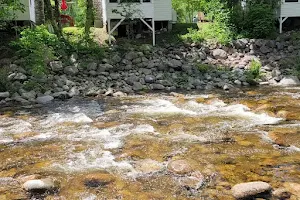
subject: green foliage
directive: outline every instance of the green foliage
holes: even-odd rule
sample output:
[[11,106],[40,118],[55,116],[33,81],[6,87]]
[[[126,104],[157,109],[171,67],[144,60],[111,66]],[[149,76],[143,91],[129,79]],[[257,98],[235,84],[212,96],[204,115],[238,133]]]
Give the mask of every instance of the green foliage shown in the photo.
[[200,28],[199,30],[191,29],[189,29],[189,33],[186,34],[182,36],[182,39],[186,40],[190,40],[194,42],[201,42],[205,40],[207,40],[220,43],[223,44],[227,44],[232,40],[233,36],[233,34],[230,29],[223,24],[221,23],[201,23]]
[[17,48],[17,54],[23,57],[25,61],[23,64],[25,69],[31,74],[36,75],[45,74],[47,71],[47,63],[55,58],[55,49],[59,48],[60,44],[58,39],[56,35],[48,32],[47,28],[44,25],[36,27],[37,28],[33,29],[28,28],[23,30],[21,33],[21,38],[14,42],[12,42],[13,46]]
[[253,82],[253,80],[255,80],[261,77],[260,68],[261,70],[261,64],[260,62],[256,60],[252,60],[250,64],[250,66],[248,70],[247,72],[246,70],[246,74],[247,82]]
[[207,73],[211,68],[211,66],[207,64],[201,64],[203,63],[197,65],[198,69],[201,73]]
[[[233,20],[235,24],[235,25],[239,30],[242,33],[248,37],[257,38],[266,38],[270,36],[270,34],[274,33],[275,31],[275,20],[276,18],[274,10],[271,5],[262,3],[257,3],[253,4],[249,4],[246,11],[241,13],[237,14],[237,16],[233,16]],[[242,14],[244,16],[239,16]]]

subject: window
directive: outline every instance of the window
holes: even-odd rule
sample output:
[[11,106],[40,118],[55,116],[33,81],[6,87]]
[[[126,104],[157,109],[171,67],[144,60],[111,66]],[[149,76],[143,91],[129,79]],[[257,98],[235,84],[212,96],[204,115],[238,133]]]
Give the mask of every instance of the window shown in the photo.
[[144,3],[150,3],[152,1],[150,0],[143,0]]
[[290,2],[298,2],[298,0],[286,0],[284,1],[289,3]]
[[117,3],[119,1],[117,0],[109,0],[109,3]]

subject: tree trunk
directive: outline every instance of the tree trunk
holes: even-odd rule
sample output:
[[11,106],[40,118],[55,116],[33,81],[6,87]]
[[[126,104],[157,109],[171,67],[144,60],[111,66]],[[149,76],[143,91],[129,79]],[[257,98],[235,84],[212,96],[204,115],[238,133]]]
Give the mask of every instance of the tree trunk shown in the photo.
[[93,15],[94,17],[93,10],[93,0],[87,0],[86,15],[85,31],[85,37],[87,38],[89,37],[90,29],[93,23]]
[[44,5],[44,1],[42,0],[36,0],[35,3],[35,10],[36,24],[39,25],[44,24],[45,22],[45,18]]
[[62,36],[62,28],[60,20],[60,15],[59,2],[58,0],[54,0],[55,4],[54,11],[54,16],[55,20],[57,23],[58,31],[60,36]]
[[57,24],[55,20],[53,12],[53,8],[52,8],[50,0],[44,0],[45,15],[46,21],[50,23],[53,29],[55,34],[59,36],[61,36],[61,35],[58,28]]

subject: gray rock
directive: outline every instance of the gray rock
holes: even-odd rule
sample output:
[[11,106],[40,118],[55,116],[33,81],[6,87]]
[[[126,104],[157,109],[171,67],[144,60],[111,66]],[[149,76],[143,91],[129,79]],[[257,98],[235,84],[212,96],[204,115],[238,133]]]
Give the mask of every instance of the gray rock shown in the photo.
[[151,86],[153,90],[164,90],[165,88],[166,87],[161,84],[152,84]]
[[105,92],[104,96],[113,96],[113,94],[114,92],[112,88],[107,88],[109,89]]
[[201,60],[205,60],[207,57],[206,53],[204,52],[199,52],[199,57]]
[[134,64],[138,64],[142,62],[142,58],[136,58],[132,60],[133,65]]
[[61,61],[51,61],[50,64],[51,70],[55,72],[57,72],[63,70],[63,66]]
[[70,97],[77,96],[81,93],[80,92],[76,86],[75,86],[71,88],[68,94],[69,96]]
[[68,92],[64,91],[59,92],[53,93],[53,97],[55,98],[62,99],[68,99],[69,97]]
[[270,50],[267,46],[263,45],[265,46],[261,46],[260,49],[261,53],[266,54],[270,52]]
[[125,82],[130,85],[132,85],[139,80],[139,77],[138,77],[134,75],[131,76],[125,79]]
[[79,71],[77,67],[78,66],[73,65],[75,66],[68,66],[64,68],[64,73],[68,75],[76,75]]
[[21,102],[19,103],[26,105],[31,103],[27,100],[19,96],[17,96],[11,99],[18,102]]
[[93,70],[97,70],[97,68],[98,64],[94,62],[90,62],[92,63],[88,63],[86,67],[86,70],[90,71]]
[[36,98],[36,102],[40,104],[46,104],[54,100],[54,97],[53,97],[49,95],[44,95],[46,96],[41,96]]
[[143,68],[142,68],[141,67],[140,72],[146,74],[144,75],[149,75],[153,72],[152,71],[151,69]]
[[78,58],[78,55],[74,53],[70,56],[70,62],[74,64],[74,62],[75,64]]
[[22,92],[21,95],[24,99],[30,100],[35,99],[37,94],[36,93],[36,92],[32,90],[33,91],[27,92]]
[[120,91],[113,93],[113,97],[124,97],[128,95]]
[[114,68],[112,65],[108,64],[101,64],[98,66],[98,70],[96,71],[101,72],[109,71]]
[[174,68],[180,68],[182,66],[182,62],[180,60],[174,59],[172,59],[167,62],[167,63],[169,67]]
[[299,85],[300,83],[300,82],[297,76],[285,76],[279,83],[278,85],[283,86],[292,86]]
[[135,91],[138,91],[143,90],[144,86],[139,82],[134,82],[133,87],[132,85],[132,89]]
[[272,188],[269,184],[265,182],[258,181],[256,182],[250,182],[238,184],[232,187],[234,188],[231,189],[233,196],[237,199],[243,199],[247,198],[254,197],[260,193],[269,192],[273,189]]
[[245,49],[248,43],[248,40],[246,39],[240,39],[238,40],[237,40],[233,42],[234,46],[238,49]]
[[50,191],[55,189],[56,187],[56,186],[53,180],[49,178],[44,178],[46,179],[38,179],[26,181],[23,185],[23,188],[27,191],[41,190]]
[[235,84],[240,86],[241,84],[242,86],[242,82],[239,80],[235,80],[234,83]]
[[212,54],[215,59],[226,59],[228,56],[226,52],[227,51],[225,51],[221,49],[217,49],[213,50]]
[[4,99],[10,97],[10,93],[8,92],[0,92],[0,99]]
[[17,80],[22,81],[27,80],[27,76],[25,74],[21,73],[13,73],[9,75],[8,78],[10,80]]
[[139,57],[138,53],[136,52],[130,51],[132,52],[130,52],[125,55],[125,59],[129,60],[130,61],[131,61]]
[[155,76],[151,75],[146,75],[145,78],[145,82],[148,83],[154,83],[155,81]]
[[116,64],[122,61],[122,58],[117,54],[116,54],[111,58],[111,62],[114,64]]

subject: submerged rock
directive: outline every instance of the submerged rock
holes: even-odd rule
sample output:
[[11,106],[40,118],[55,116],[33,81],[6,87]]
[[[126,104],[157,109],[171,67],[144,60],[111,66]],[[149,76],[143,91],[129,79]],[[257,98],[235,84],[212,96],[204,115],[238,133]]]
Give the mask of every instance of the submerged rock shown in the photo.
[[52,191],[56,189],[56,186],[54,182],[51,178],[46,178],[44,179],[38,179],[26,181],[23,185],[23,188],[27,191],[41,190],[48,191]]
[[171,172],[175,173],[176,174],[186,174],[192,172],[192,169],[188,162],[185,160],[173,160],[175,161],[170,161],[167,166],[167,169]]
[[266,193],[271,191],[272,189],[272,188],[268,183],[260,181],[255,181],[257,182],[251,182],[236,184],[238,185],[233,186],[232,191],[233,196],[237,199],[244,199],[253,197],[262,193]]

